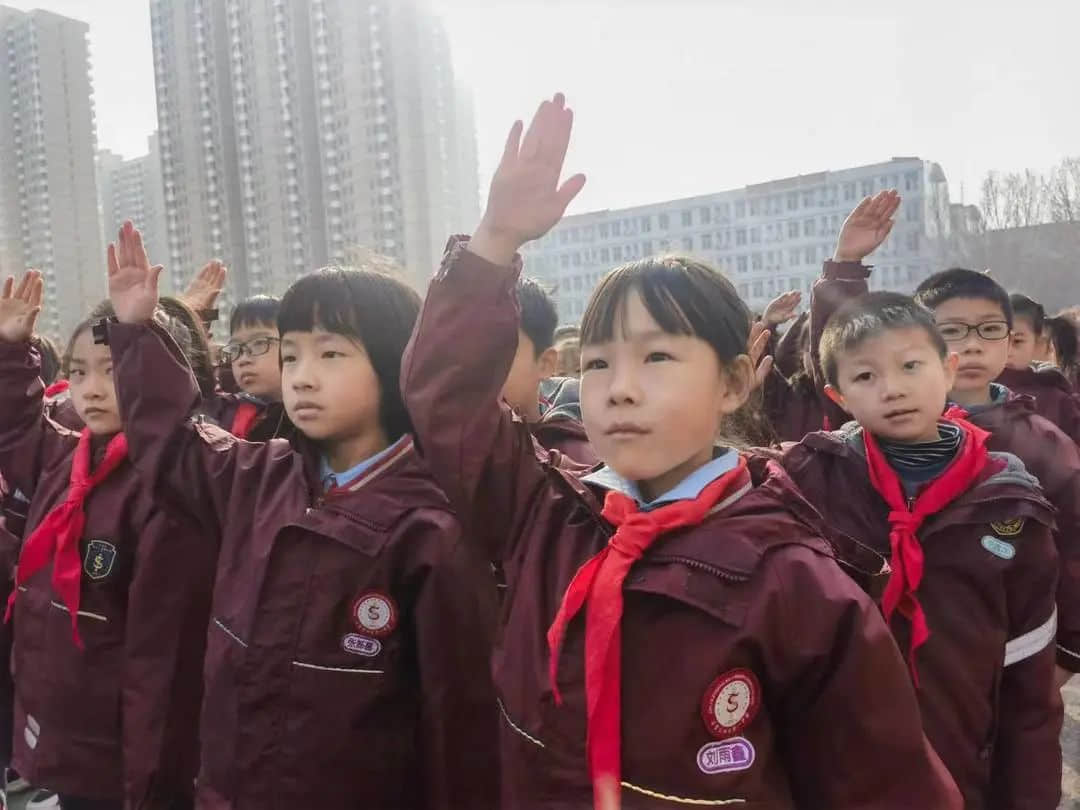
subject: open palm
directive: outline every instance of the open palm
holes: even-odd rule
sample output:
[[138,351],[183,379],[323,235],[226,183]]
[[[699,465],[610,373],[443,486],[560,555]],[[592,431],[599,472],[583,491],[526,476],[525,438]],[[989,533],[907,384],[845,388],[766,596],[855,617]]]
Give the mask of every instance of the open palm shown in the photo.
[[200,312],[212,310],[224,286],[227,270],[224,264],[219,260],[214,259],[207,263],[192,280],[182,298],[195,312]]
[[141,233],[127,220],[120,230],[117,241],[108,246],[108,280],[109,296],[118,320],[128,323],[140,323],[148,321],[152,318],[158,302],[158,279],[162,269],[161,265],[151,266],[142,242]]
[[35,270],[29,270],[24,275],[16,289],[13,276],[6,279],[0,292],[0,341],[13,343],[27,340],[32,336],[36,320],[41,308],[43,293],[43,285],[41,274]]
[[524,136],[522,122],[515,122],[508,136],[502,158],[492,180],[486,210],[477,234],[477,247],[483,242],[492,241],[511,253],[523,244],[544,234],[560,220],[569,204],[584,186],[585,176],[578,174],[559,184],[569,143],[573,122],[573,112],[565,106],[563,94],[558,94],[551,100],[544,100]]
[[861,260],[875,251],[887,238],[894,224],[894,218],[902,199],[896,190],[885,190],[872,197],[865,197],[844,222],[839,235],[834,257],[836,261],[852,262]]

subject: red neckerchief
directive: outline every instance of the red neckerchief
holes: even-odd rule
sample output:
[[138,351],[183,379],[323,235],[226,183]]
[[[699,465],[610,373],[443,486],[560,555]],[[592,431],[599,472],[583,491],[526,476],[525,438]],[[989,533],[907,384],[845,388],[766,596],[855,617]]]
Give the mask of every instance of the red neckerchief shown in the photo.
[[248,402],[242,402],[238,405],[230,430],[231,433],[238,438],[246,439],[258,418],[259,414],[258,408],[255,404]]
[[911,635],[908,653],[908,662],[916,688],[919,684],[915,660],[916,651],[930,637],[925,615],[916,595],[923,576],[924,558],[922,547],[916,533],[927,517],[940,511],[968,489],[984,469],[988,459],[986,444],[990,434],[961,419],[948,419],[964,433],[955,458],[938,478],[929,483],[910,504],[904,493],[899,476],[888,462],[870,431],[862,430],[871,483],[889,507],[891,559],[890,564],[892,571],[882,598],[883,615],[888,623],[896,610],[911,622]]
[[750,483],[746,459],[740,456],[737,467],[708,484],[696,499],[675,501],[648,512],[640,511],[637,501],[613,490],[607,493],[602,516],[617,529],[606,548],[582,565],[571,582],[547,636],[550,652],[549,675],[556,704],[562,703],[556,680],[560,650],[568,624],[582,608],[586,606],[585,651],[585,685],[587,708],[587,737],[588,757],[595,795],[598,784],[612,777],[617,790],[620,783],[621,735],[621,619],[623,611],[623,583],[633,565],[659,536],[678,528],[700,524],[719,502]]
[[968,411],[958,404],[951,403],[944,413],[943,418],[950,421],[965,420],[969,417]]
[[48,564],[53,563],[52,582],[53,588],[70,612],[74,642],[81,648],[82,644],[77,625],[82,569],[78,545],[85,525],[84,503],[95,487],[107,478],[127,457],[127,442],[124,433],[119,433],[109,441],[103,460],[91,474],[91,435],[88,428],[83,429],[73,457],[67,499],[52,510],[26,540],[21,551],[16,571],[15,586],[9,598],[5,615],[5,623],[10,619],[20,586]]
[[59,380],[49,385],[45,390],[44,395],[47,399],[52,399],[62,394],[66,393],[69,389],[70,385],[68,380]]

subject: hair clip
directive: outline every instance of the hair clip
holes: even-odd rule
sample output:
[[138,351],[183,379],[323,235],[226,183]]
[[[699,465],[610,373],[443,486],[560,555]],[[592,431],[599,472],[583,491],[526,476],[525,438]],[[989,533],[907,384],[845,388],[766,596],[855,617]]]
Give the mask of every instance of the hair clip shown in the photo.
[[98,320],[92,327],[92,334],[95,344],[100,345],[109,345],[108,335],[109,323],[119,323],[117,317],[108,317]]

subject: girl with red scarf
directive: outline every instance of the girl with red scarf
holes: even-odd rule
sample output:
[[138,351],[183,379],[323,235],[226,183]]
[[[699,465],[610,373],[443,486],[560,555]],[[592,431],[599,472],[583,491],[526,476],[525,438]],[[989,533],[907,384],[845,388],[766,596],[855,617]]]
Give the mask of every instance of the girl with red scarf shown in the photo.
[[13,766],[32,784],[58,791],[65,810],[124,807],[165,808],[191,806],[198,761],[197,726],[203,652],[215,561],[212,546],[185,535],[189,530],[157,509],[129,461],[112,379],[112,357],[95,322],[85,321],[74,332],[68,359],[71,401],[84,428],[70,431],[45,416],[46,388],[39,377],[41,360],[29,341],[42,301],[42,276],[30,270],[18,284],[7,278],[0,298],[0,469],[10,485],[30,495],[23,541],[6,618],[13,619],[15,686]]
[[554,226],[585,181],[579,175],[559,185],[573,118],[561,95],[543,103],[527,132],[515,124],[491,187],[486,214],[473,239],[454,238],[429,292],[402,366],[402,385],[421,451],[481,554],[504,567],[508,588],[493,666],[500,704],[504,808],[578,808],[589,804],[651,807],[740,805],[774,808],[958,808],[956,788],[925,741],[902,660],[875,607],[836,564],[819,518],[779,467],[716,443],[722,421],[746,401],[754,374],[746,353],[751,318],[729,282],[709,267],[679,257],[628,264],[610,273],[593,296],[582,323],[581,406],[588,437],[605,464],[592,472],[565,467],[534,444],[527,425],[498,402],[515,351],[519,318],[514,289],[522,265],[516,251]]

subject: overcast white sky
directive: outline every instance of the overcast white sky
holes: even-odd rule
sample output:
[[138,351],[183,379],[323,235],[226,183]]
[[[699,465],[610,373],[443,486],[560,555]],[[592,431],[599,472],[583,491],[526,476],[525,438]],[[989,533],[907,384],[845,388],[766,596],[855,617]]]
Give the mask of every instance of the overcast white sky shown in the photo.
[[[979,180],[988,169],[1045,168],[1068,154],[1080,154],[1080,58],[1076,46],[1080,15],[1079,0],[865,0],[845,3],[831,0],[435,0],[448,24],[457,68],[475,90],[482,179],[485,185],[512,119],[530,115],[541,96],[562,89],[577,113],[577,126],[567,168],[589,174],[589,184],[575,205],[576,211],[615,207],[715,191],[784,176],[879,161],[895,155],[918,155],[943,164],[955,199],[963,182],[968,203],[977,201]],[[145,153],[145,137],[156,127],[148,0],[0,0],[18,8],[41,7],[90,23],[99,144],[129,156]]]

